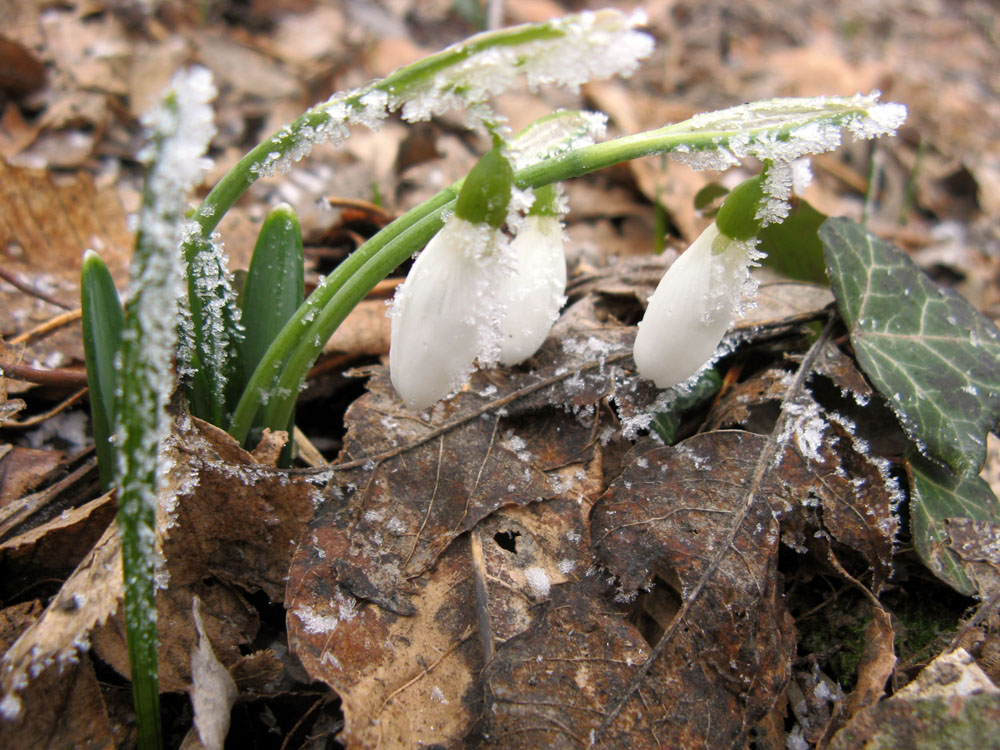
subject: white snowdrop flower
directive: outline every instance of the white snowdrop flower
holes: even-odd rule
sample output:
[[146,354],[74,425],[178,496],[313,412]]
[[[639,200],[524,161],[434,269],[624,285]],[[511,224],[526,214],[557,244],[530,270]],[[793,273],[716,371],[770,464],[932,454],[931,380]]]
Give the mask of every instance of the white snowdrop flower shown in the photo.
[[567,278],[562,225],[558,217],[553,215],[528,215],[521,230],[510,244],[508,262],[513,266],[501,279],[495,290],[497,300],[503,309],[499,322],[499,362],[505,365],[514,365],[531,357],[543,343],[563,304]]
[[639,373],[663,388],[675,386],[692,377],[711,359],[742,303],[744,289],[749,279],[748,267],[759,255],[755,248],[756,240],[735,240],[721,233],[714,222],[694,242],[667,271],[650,299],[634,344],[634,357]]
[[501,262],[505,238],[500,230],[485,223],[475,223],[453,215],[414,262],[405,282],[398,290],[391,309],[390,373],[393,386],[410,409],[420,410],[446,396],[464,383],[473,370],[476,357],[487,363],[496,360],[496,337],[490,337],[491,321],[499,317],[492,292],[503,273]]

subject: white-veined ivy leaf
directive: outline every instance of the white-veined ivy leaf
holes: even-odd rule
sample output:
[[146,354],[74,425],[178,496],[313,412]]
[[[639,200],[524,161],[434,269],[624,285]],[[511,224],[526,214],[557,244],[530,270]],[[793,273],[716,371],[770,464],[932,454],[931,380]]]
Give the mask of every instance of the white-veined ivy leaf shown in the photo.
[[911,531],[915,548],[923,561],[937,576],[962,593],[969,595],[980,593],[972,579],[967,575],[960,557],[952,548],[947,534],[945,520],[951,518],[961,518],[1000,523],[1000,503],[987,482],[978,476],[957,476],[944,467],[920,457],[914,450],[906,462],[911,486]]
[[1000,331],[956,292],[939,286],[901,251],[847,218],[827,219],[820,231],[833,291],[862,369],[895,411],[904,428],[924,455],[945,463],[961,475],[974,475],[980,470],[986,455],[985,435],[1000,419]]

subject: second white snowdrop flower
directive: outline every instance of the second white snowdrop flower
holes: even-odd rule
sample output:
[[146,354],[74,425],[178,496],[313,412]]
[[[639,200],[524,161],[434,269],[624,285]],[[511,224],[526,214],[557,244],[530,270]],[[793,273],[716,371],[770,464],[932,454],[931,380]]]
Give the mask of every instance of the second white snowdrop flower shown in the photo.
[[483,365],[497,361],[499,337],[495,329],[504,309],[497,303],[496,289],[505,274],[506,237],[501,230],[510,201],[513,171],[499,144],[485,154],[470,172],[457,199],[455,212],[416,259],[404,284],[398,290],[391,309],[390,376],[395,389],[409,409],[421,410],[454,391],[469,377],[477,357]]
[[504,239],[501,231],[483,223],[474,223],[453,215],[419,255],[393,302],[391,314],[390,371],[394,387],[409,408],[417,410],[427,407],[459,387],[472,372],[475,360],[491,347],[484,335],[489,329],[489,321],[498,311],[490,309],[491,289],[499,274],[500,253],[497,244]]
[[755,254],[754,241],[739,241],[723,235],[713,222],[670,267],[651,296],[635,341],[634,356],[639,373],[655,382],[659,388],[668,388],[683,382],[699,371],[712,357],[728,328],[741,302],[748,277],[748,267]]
[[496,297],[502,308],[499,324],[499,362],[505,365],[517,364],[531,357],[545,340],[565,300],[565,290],[567,277],[562,224],[560,218],[562,196],[555,186],[549,185],[535,191],[535,201],[522,227],[510,245],[507,261],[509,267],[495,290]]
[[756,248],[759,222],[755,215],[760,196],[760,177],[743,183],[729,195],[717,218],[668,269],[650,299],[636,337],[633,354],[639,373],[661,388],[669,388],[685,382],[710,362],[737,312],[744,306],[744,294],[751,285],[749,271],[751,264],[762,256]]

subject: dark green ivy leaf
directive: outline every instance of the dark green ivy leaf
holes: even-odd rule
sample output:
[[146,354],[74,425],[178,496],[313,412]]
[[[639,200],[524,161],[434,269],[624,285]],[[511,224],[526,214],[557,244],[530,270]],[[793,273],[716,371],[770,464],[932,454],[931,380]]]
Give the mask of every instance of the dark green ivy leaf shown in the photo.
[[947,532],[946,519],[959,518],[1000,523],[1000,504],[987,482],[978,476],[959,477],[944,467],[923,459],[914,451],[906,458],[912,491],[911,500],[911,526],[914,545],[923,562],[939,577],[957,590],[967,595],[982,594],[966,572],[961,557],[953,547]]
[[977,474],[986,458],[985,434],[997,424],[1000,414],[1000,332],[960,295],[935,283],[900,250],[876,237],[848,218],[827,219],[819,231],[833,290],[841,315],[848,326],[859,365],[896,412],[905,430],[924,455],[944,463],[963,476]]

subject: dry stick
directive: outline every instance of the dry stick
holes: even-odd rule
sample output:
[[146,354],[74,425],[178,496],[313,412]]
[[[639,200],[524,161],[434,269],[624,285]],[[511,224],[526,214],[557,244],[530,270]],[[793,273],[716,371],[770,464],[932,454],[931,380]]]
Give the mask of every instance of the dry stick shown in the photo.
[[6,344],[15,345],[25,343],[45,335],[63,326],[76,321],[82,317],[82,308],[76,308],[60,314],[44,322],[39,325],[8,340]]
[[55,306],[68,310],[72,310],[74,306],[37,289],[8,271],[0,267],[0,278],[7,282],[19,290]]
[[21,380],[41,385],[80,387],[86,387],[87,383],[86,373],[73,370],[59,369],[42,369],[15,363],[0,363],[0,375],[12,379]]
[[653,665],[671,641],[709,581],[714,575],[723,558],[729,551],[732,540],[745,520],[755,500],[762,481],[782,444],[779,439],[785,419],[785,409],[802,389],[822,346],[829,340],[835,318],[830,316],[822,334],[809,350],[798,371],[795,379],[783,398],[779,417],[759,455],[752,480],[748,486],[742,506],[736,516],[728,537],[730,542],[720,546],[670,624],[645,661],[637,670],[604,720],[591,737],[589,746],[593,747],[609,728],[644,680]]
[[84,397],[88,392],[88,388],[82,388],[74,393],[51,409],[45,412],[27,418],[23,420],[10,419],[2,423],[4,427],[23,429],[33,427],[58,414],[73,405]]

